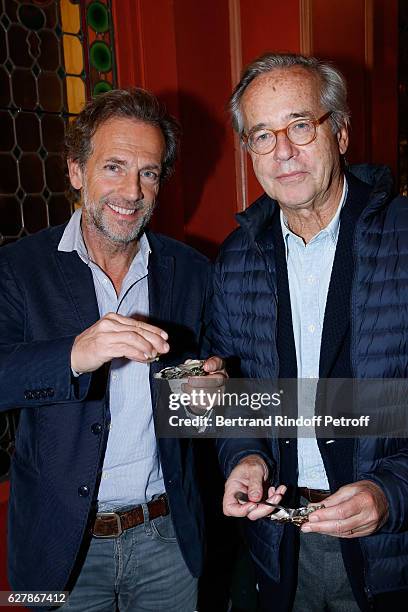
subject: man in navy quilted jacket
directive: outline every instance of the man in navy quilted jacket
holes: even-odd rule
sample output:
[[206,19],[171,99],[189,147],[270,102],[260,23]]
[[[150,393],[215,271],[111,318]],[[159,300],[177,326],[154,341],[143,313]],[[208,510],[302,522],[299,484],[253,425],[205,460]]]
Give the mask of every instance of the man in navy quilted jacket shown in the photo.
[[[390,177],[386,169],[363,166],[347,169],[344,158],[348,145],[349,115],[344,78],[337,69],[314,58],[285,54],[266,54],[248,65],[230,100],[233,123],[250,156],[257,179],[266,193],[237,217],[240,225],[224,242],[216,267],[213,334],[215,353],[239,363],[240,375],[249,378],[358,379],[408,376],[408,201],[402,197],[392,198]],[[358,438],[325,439],[316,436],[294,439],[227,439],[219,441],[220,460],[227,479],[224,500],[225,515],[245,518],[250,551],[256,567],[262,610],[308,612],[406,609],[408,582],[408,445],[407,439]],[[266,518],[272,510],[262,503],[265,485],[271,502],[292,506],[324,503],[324,508],[314,512],[300,530],[294,525],[279,524]],[[236,493],[246,492],[250,501],[238,503]]]

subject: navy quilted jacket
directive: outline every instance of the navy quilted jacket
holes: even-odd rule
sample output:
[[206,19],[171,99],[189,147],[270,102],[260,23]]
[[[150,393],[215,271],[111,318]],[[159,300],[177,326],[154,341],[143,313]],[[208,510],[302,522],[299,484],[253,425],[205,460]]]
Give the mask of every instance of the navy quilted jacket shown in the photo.
[[[351,318],[349,353],[352,376],[358,378],[406,377],[408,373],[408,198],[391,196],[392,184],[388,169],[363,165],[349,169],[365,183],[363,190],[366,196],[357,221],[351,229],[353,249],[350,314]],[[277,311],[278,299],[274,245],[268,237],[270,221],[277,204],[264,194],[245,212],[237,215],[240,226],[224,242],[216,265],[213,328],[214,351],[222,356],[239,358],[241,376],[255,378],[276,378],[280,372],[277,345]],[[379,532],[359,540],[364,561],[364,580],[366,593],[372,595],[408,588],[408,443],[407,439],[361,438],[355,444],[352,461],[353,480],[371,479],[381,486],[389,502],[389,519]],[[273,579],[279,582],[279,546],[284,528],[267,521],[258,521],[248,525],[251,554],[259,565]],[[220,461],[226,476],[242,457],[253,452],[263,455],[270,465],[276,483],[279,477],[280,453],[278,441],[230,439],[219,442]],[[362,185],[350,175],[351,182]]]

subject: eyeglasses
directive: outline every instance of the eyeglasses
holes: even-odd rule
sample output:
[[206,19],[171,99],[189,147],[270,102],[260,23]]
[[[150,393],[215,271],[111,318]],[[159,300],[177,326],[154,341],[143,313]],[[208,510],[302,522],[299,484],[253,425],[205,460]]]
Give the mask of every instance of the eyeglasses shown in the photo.
[[284,128],[277,130],[273,130],[269,128],[258,128],[250,131],[248,135],[243,135],[242,139],[249,148],[255,153],[260,155],[264,155],[273,151],[276,146],[277,140],[277,134],[284,132],[291,143],[300,146],[307,145],[316,139],[317,131],[317,127],[325,121],[331,116],[332,111],[326,113],[318,119],[297,119],[291,122]]

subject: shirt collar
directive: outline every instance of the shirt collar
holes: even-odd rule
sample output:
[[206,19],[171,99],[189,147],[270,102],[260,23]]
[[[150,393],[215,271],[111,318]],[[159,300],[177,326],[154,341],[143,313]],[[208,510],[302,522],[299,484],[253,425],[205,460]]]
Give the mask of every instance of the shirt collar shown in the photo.
[[[82,209],[80,208],[74,212],[65,229],[58,246],[58,251],[69,252],[76,251],[81,259],[88,265],[92,262],[91,261],[86,247],[82,232],[81,225]],[[151,251],[149,243],[145,233],[143,233],[139,240],[139,249],[132,262],[131,267],[132,267],[137,259],[141,259],[145,268],[147,269],[149,255]]]
[[[327,234],[332,240],[333,244],[337,243],[340,225],[340,217],[341,211],[345,204],[348,192],[348,184],[345,176],[343,174],[343,188],[341,197],[335,214],[329,224],[314,236],[314,238],[319,235]],[[284,215],[282,209],[280,212],[280,219],[283,237],[286,245],[289,235],[297,239],[300,238],[291,231],[287,224],[287,220]]]

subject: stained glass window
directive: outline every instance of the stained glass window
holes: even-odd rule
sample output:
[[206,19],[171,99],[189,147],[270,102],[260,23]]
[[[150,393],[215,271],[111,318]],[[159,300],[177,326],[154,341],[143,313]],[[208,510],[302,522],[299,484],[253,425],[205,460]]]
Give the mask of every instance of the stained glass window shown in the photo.
[[116,78],[111,9],[110,0],[34,0],[28,1],[0,0],[0,244],[4,244],[48,226],[66,222],[72,212],[72,206],[65,196],[66,185],[65,166],[61,155],[66,122],[81,110],[87,98],[116,87]]
[[[0,246],[49,226],[67,221],[72,213],[72,206],[65,196],[66,185],[65,166],[61,155],[66,123],[80,111],[86,99],[116,86],[116,81],[110,1],[40,0],[23,1],[0,0]],[[0,413],[0,481],[8,476],[17,419],[16,412]]]

